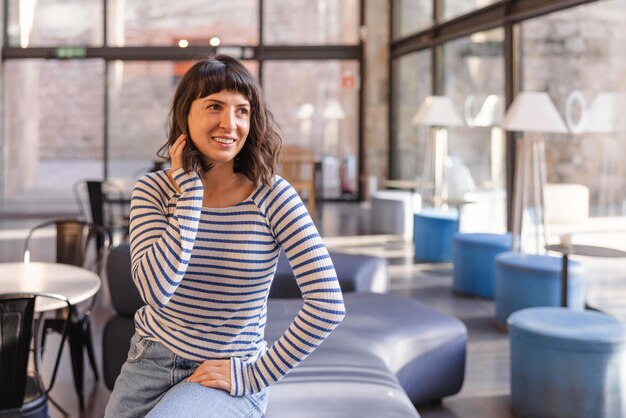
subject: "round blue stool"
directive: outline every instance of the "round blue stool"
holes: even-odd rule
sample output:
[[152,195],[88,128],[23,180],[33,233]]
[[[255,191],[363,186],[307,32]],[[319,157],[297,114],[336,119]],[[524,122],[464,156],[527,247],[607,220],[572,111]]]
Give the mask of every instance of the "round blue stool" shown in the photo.
[[593,417],[626,417],[626,324],[606,315],[590,311],[575,311],[565,308],[546,307],[523,309],[512,314],[508,320],[511,361],[511,401],[514,412],[522,417],[586,418]]
[[[509,315],[518,310],[530,307],[547,306],[560,306],[562,258],[543,255],[532,255],[515,252],[505,252],[496,256],[495,263],[495,288],[496,322],[500,325],[504,326]],[[568,270],[568,307],[577,310],[583,310],[584,304],[583,283],[581,278],[582,272],[581,265],[569,259]]]
[[492,299],[494,298],[494,271],[495,257],[500,253],[510,251],[511,245],[511,234],[471,233],[458,233],[454,235],[453,248],[453,289],[462,294]]
[[422,210],[414,215],[414,254],[416,260],[424,262],[450,262],[452,258],[452,245],[453,237],[458,229],[458,212],[455,210],[446,211],[438,209],[429,208]]

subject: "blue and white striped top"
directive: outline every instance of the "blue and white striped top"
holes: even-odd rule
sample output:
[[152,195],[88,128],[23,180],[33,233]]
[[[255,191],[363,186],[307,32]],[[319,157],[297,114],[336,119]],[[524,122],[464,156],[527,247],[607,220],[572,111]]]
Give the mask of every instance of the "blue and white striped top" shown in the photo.
[[[231,358],[231,396],[242,396],[259,391],[277,381],[310,354],[340,322],[345,315],[342,295],[331,259],[303,203],[291,185],[277,175],[271,188],[260,184],[248,198],[236,205],[224,208],[202,208],[203,187],[198,175],[178,169],[172,174],[182,192],[175,190],[164,171],[148,174],[137,181],[131,200],[130,232],[133,279],[146,305],[139,309],[135,316],[136,331],[145,338],[158,341],[181,357],[195,361]],[[281,246],[288,257],[304,299],[303,306],[283,336],[268,348],[264,338],[268,296]]]

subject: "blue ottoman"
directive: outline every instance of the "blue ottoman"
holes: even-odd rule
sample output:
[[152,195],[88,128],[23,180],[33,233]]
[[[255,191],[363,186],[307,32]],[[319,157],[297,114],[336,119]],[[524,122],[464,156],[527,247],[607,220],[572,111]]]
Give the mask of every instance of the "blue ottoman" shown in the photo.
[[566,308],[545,307],[520,310],[509,317],[508,324],[510,340],[511,366],[511,397],[513,412],[522,417],[545,417],[568,418],[611,417],[620,418],[626,415],[626,325],[611,317],[592,311],[573,311]]
[[[561,286],[561,276],[562,258],[543,255],[532,255],[515,252],[506,252],[498,255],[495,260],[495,288],[496,322],[500,325],[504,326],[509,315],[518,310],[531,307],[546,306],[560,306]],[[584,307],[584,296],[582,278],[582,269],[578,263],[570,260],[568,267],[568,306],[573,309],[581,311]]]
[[492,299],[494,298],[494,271],[495,257],[500,253],[510,251],[511,245],[511,234],[473,233],[458,233],[454,236],[453,247],[453,289],[462,294]]
[[454,235],[458,229],[458,212],[454,210],[448,211],[430,208],[424,209],[414,215],[414,253],[416,261],[429,262],[450,262],[452,258],[452,243]]

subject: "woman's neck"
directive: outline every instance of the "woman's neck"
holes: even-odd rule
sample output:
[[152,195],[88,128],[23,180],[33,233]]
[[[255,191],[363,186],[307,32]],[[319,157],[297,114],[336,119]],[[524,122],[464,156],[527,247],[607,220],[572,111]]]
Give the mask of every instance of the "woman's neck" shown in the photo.
[[240,174],[235,172],[233,165],[219,165],[215,164],[201,179],[204,187],[205,193],[213,193],[231,190],[240,180]]
[[204,187],[203,200],[203,207],[221,208],[233,206],[241,202],[253,192],[253,183],[241,173],[234,172],[232,165],[215,165],[201,179]]

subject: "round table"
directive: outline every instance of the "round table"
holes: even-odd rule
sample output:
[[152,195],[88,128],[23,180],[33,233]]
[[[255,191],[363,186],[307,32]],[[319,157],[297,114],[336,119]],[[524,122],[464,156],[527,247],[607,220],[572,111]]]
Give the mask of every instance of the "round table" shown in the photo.
[[[19,262],[12,263],[0,263],[0,294],[17,293],[44,292],[55,293],[67,297],[73,306],[94,296],[101,287],[101,278],[95,273],[86,269],[70,265],[54,263],[34,262],[25,263]],[[49,311],[63,308],[67,305],[62,301],[46,298],[38,298],[35,308],[37,312]]]
[[569,255],[576,255],[594,257],[621,258],[626,258],[626,252],[618,249],[588,245],[580,245],[576,244],[568,245],[556,244],[544,246],[546,250],[558,252],[562,254],[562,263],[561,280],[562,284],[561,295],[561,306],[566,306],[567,302],[568,262]]

